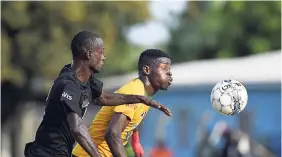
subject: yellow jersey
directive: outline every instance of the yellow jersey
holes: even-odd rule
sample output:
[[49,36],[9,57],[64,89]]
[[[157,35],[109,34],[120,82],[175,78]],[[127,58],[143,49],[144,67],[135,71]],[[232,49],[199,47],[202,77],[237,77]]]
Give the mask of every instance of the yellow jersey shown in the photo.
[[[144,104],[140,103],[138,104],[132,104],[130,105],[126,104],[118,106],[103,106],[97,114],[91,124],[89,130],[89,132],[100,153],[102,157],[112,157],[110,150],[104,138],[104,136],[111,121],[112,117],[114,113],[121,113],[128,117],[130,121],[125,129],[121,134],[121,138],[123,141],[123,146],[127,143],[129,138],[132,134],[134,129],[138,126],[147,113],[150,107]],[[147,95],[144,86],[143,82],[139,79],[135,78],[117,90],[115,93],[126,94],[139,95],[143,95],[143,96]],[[86,151],[77,143],[73,151],[73,155],[80,157],[89,157]]]

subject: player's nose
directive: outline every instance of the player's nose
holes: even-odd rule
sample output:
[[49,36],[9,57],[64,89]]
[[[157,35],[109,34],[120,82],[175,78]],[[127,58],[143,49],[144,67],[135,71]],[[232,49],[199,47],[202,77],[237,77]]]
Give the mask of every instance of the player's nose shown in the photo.
[[103,53],[102,58],[103,61],[107,59],[106,58],[104,54]]
[[172,77],[172,72],[170,70],[167,74],[168,76]]

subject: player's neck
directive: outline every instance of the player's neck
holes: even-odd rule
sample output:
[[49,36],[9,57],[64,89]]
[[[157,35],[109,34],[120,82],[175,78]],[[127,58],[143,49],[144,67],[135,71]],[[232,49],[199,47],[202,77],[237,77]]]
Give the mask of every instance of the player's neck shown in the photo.
[[140,74],[139,79],[143,82],[145,90],[148,96],[152,96],[158,91],[156,90],[155,90],[149,81],[147,77],[141,75]]
[[82,82],[87,82],[89,79],[92,73],[86,64],[82,61],[73,61],[71,66],[75,73],[78,80],[80,80]]

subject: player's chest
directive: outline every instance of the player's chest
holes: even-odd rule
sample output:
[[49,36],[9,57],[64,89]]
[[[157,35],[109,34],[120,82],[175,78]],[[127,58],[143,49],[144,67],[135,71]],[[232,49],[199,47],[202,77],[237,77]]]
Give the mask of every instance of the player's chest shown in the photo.
[[149,110],[150,107],[145,105],[138,105],[135,111],[132,121],[134,123],[140,123],[147,114]]
[[85,114],[87,110],[87,108],[90,104],[92,100],[90,99],[92,99],[91,92],[90,88],[83,88],[85,89],[81,89],[80,99],[79,102],[79,106],[81,110],[81,116],[82,118]]

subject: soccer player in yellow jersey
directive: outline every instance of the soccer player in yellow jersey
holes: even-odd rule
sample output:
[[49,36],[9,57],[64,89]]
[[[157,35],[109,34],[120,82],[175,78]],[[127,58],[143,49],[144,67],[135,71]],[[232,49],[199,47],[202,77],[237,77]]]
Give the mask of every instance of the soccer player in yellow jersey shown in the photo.
[[[90,126],[89,130],[90,134],[100,153],[102,157],[126,157],[126,153],[124,147],[130,137],[131,137],[131,143],[136,156],[140,157],[144,155],[143,149],[140,143],[138,134],[137,127],[143,119],[147,113],[150,107],[141,103],[132,105],[126,104],[119,106],[103,106],[99,112],[98,112]],[[117,90],[116,93],[125,94],[130,94],[147,96],[152,97],[158,90],[167,90],[172,82],[172,74],[170,70],[171,61],[168,55],[162,51],[157,49],[149,49],[142,52],[139,58],[138,65],[139,77],[132,80]],[[73,155],[79,157],[90,157],[82,148],[78,143],[73,150]]]

